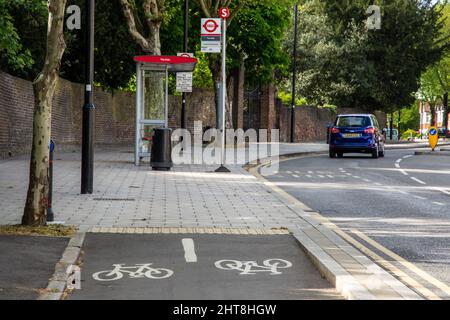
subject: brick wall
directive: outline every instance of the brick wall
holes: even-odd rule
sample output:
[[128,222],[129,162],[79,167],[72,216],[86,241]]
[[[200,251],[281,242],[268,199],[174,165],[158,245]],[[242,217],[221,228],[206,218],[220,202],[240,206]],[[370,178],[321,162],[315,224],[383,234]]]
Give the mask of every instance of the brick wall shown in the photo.
[[[336,113],[327,108],[320,108],[313,106],[302,106],[296,108],[295,115],[295,123],[296,127],[295,132],[295,138],[297,142],[309,142],[326,141],[326,127],[334,122],[337,114],[362,113],[368,113],[357,109],[345,108],[338,108]],[[290,109],[277,100],[276,107],[277,126],[280,130],[280,141],[286,142],[290,141],[290,128],[291,118]],[[381,126],[386,123],[386,114],[382,112],[374,112]]]
[[[0,71],[0,158],[5,158],[13,155],[29,153],[31,149],[34,100],[33,88],[31,82],[12,76]],[[96,89],[94,93],[95,113],[95,129],[94,140],[96,144],[122,144],[134,145],[135,115],[135,97],[133,93],[117,91],[112,92]],[[53,102],[52,113],[52,138],[56,141],[58,148],[73,147],[78,147],[81,141],[82,115],[82,107],[84,103],[84,86],[60,78],[57,85]],[[187,115],[188,127],[193,127],[193,121],[202,120],[205,126],[215,126],[215,114],[214,93],[209,91],[195,89],[187,98]],[[180,122],[181,96],[169,96],[169,114],[171,127],[178,127]]]

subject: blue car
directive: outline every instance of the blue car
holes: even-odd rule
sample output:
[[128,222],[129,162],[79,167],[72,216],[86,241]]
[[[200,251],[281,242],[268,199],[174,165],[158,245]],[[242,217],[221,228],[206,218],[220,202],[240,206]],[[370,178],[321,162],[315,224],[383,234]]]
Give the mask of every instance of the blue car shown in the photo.
[[370,153],[373,158],[384,157],[385,153],[385,140],[384,131],[380,129],[378,122],[375,116],[371,114],[350,114],[346,115],[339,115],[336,120],[333,126],[329,128],[329,157],[333,158],[337,157],[342,158],[344,153]]

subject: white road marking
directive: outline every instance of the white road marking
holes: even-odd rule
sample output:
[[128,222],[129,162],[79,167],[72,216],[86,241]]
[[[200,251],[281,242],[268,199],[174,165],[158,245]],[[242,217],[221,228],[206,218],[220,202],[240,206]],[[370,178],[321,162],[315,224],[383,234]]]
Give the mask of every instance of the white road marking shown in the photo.
[[399,159],[395,162],[398,164],[404,159]]
[[433,202],[433,204],[441,206],[445,206],[445,204],[438,202]]
[[401,169],[400,168],[400,172],[406,176],[409,176],[409,174],[405,171]]
[[413,157],[413,155],[406,155],[408,156],[404,156],[403,159],[407,159]]
[[318,177],[322,178],[326,178],[322,175],[318,175]]
[[360,178],[359,176],[353,176],[353,178],[357,179],[361,179]]
[[184,238],[186,239],[182,239],[182,243],[185,253],[185,259],[187,263],[193,263],[197,262],[197,257],[195,251],[195,247],[193,239],[189,238]]
[[438,187],[434,187],[433,189],[441,192],[447,195],[450,195],[450,192],[447,191]]
[[306,175],[306,177],[311,178],[313,177],[310,175]]
[[292,176],[296,178],[300,178],[298,175],[294,174]]
[[300,174],[300,172],[298,171],[293,171],[297,174]]
[[292,174],[292,171],[286,171],[287,174]]
[[400,165],[397,163],[395,163],[395,167],[398,168],[400,168]]
[[363,179],[363,181],[367,182],[371,182],[371,180],[367,179]]
[[309,174],[313,174],[313,171],[308,171]]
[[351,176],[353,175],[350,173],[346,173],[346,175]]
[[421,184],[426,185],[426,183],[414,177],[410,177],[411,179]]
[[381,183],[375,183],[375,185],[379,186],[383,186],[382,185]]
[[426,198],[424,197],[419,196],[415,195],[414,197],[421,200],[426,200]]
[[326,176],[332,179],[334,179],[334,176],[330,175],[328,175]]

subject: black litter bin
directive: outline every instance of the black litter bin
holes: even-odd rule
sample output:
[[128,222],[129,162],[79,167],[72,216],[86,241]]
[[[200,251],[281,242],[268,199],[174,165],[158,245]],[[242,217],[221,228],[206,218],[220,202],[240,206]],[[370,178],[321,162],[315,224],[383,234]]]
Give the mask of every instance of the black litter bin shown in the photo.
[[171,140],[171,136],[172,130],[167,128],[157,128],[153,130],[154,132],[152,141],[151,156],[151,161],[150,163],[153,170],[168,171],[173,167],[171,156],[172,151]]

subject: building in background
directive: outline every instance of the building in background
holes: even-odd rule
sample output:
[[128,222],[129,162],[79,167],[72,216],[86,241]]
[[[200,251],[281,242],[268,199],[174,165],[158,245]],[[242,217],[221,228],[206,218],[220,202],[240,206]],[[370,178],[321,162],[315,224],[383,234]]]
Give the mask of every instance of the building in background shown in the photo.
[[[431,126],[431,117],[430,106],[428,102],[423,102],[421,101],[419,106],[420,118],[420,132],[423,136],[427,135],[429,127]],[[436,107],[435,125],[439,128],[444,126],[444,108],[443,104],[438,104]],[[450,117],[449,115],[448,127],[450,128]]]

